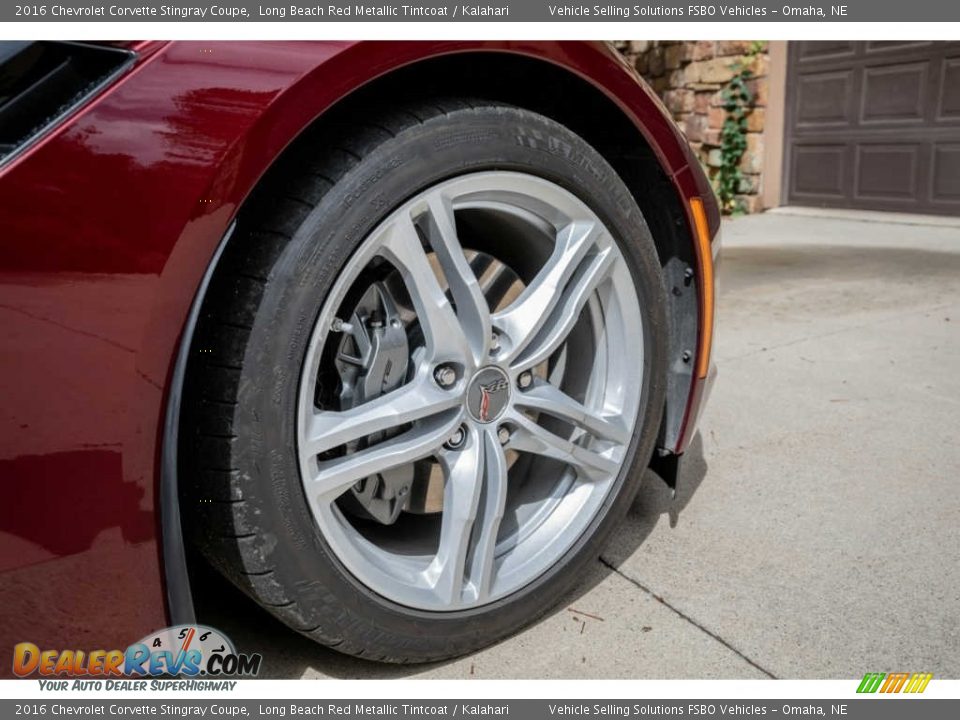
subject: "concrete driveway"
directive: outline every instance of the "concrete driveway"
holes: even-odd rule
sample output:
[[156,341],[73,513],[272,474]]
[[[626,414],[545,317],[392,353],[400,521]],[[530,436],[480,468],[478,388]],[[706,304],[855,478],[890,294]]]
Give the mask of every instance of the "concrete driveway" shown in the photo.
[[573,597],[544,621],[495,647],[454,662],[421,667],[390,667],[354,660],[317,647],[238,599],[231,619],[214,617],[244,650],[264,652],[266,674],[276,677],[681,678],[858,678],[868,671],[926,671],[943,678],[960,676],[960,227],[768,213],[726,223],[716,358],[720,374],[695,443],[685,459],[676,500],[651,473],[629,517]]

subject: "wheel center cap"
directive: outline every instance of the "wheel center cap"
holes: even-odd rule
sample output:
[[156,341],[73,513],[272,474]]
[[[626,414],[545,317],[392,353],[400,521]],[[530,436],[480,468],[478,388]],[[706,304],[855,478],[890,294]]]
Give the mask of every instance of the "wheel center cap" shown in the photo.
[[493,422],[502,415],[508,404],[510,396],[510,382],[505,372],[498,367],[488,366],[478,371],[470,381],[467,390],[466,403],[469,414],[478,422],[483,423]]

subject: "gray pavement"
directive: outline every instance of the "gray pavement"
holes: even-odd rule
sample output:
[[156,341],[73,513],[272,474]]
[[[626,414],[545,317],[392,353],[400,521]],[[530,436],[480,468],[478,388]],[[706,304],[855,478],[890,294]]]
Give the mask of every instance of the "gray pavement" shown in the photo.
[[223,624],[243,650],[264,652],[266,674],[277,677],[568,678],[858,678],[868,671],[926,671],[942,678],[960,676],[960,227],[768,213],[726,223],[716,356],[720,374],[692,448],[685,459],[676,500],[651,473],[626,522],[577,591],[559,610],[528,630],[496,646],[454,662],[420,667],[390,667],[354,660],[315,646],[247,605]]

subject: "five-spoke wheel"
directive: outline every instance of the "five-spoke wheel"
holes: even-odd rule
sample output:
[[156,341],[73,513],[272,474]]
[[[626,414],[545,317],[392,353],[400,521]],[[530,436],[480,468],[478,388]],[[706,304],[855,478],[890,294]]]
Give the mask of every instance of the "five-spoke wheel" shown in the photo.
[[[301,380],[298,448],[304,489],[320,529],[340,559],[369,588],[404,605],[441,611],[490,602],[527,583],[564,553],[589,523],[619,472],[641,402],[638,369],[643,367],[642,327],[636,289],[615,242],[599,217],[571,193],[544,179],[514,172],[481,172],[448,180],[415,195],[376,227],[345,267],[318,318]],[[394,289],[391,303],[408,311],[402,323],[409,355],[407,376],[401,386],[343,410],[337,402],[318,406],[317,382],[323,382],[327,345],[341,343],[345,313],[352,315],[351,332],[370,320],[347,305],[374,281]],[[337,501],[353,487],[417,463],[437,466],[442,474],[439,526],[427,515],[418,529],[411,520],[395,525],[393,536],[367,524]],[[518,279],[493,294],[484,270],[491,266]],[[502,260],[504,241],[512,244],[509,256],[529,254],[527,268],[512,268]],[[375,346],[361,360],[365,369],[378,366]],[[430,478],[430,472],[413,472],[406,476]],[[464,243],[457,227],[469,228]],[[503,218],[511,219],[505,238]]]

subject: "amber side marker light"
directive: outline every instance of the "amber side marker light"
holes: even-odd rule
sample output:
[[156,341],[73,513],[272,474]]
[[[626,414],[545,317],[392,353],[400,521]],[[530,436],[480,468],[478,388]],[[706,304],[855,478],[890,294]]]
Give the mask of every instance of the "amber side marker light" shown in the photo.
[[695,197],[690,199],[689,204],[694,223],[696,247],[698,258],[700,311],[702,321],[698,344],[695,372],[697,378],[704,379],[708,375],[713,336],[715,292],[714,281],[714,265],[709,226],[702,198]]

